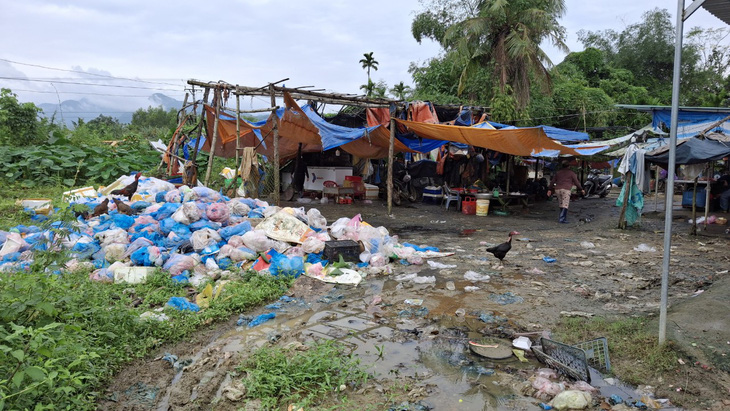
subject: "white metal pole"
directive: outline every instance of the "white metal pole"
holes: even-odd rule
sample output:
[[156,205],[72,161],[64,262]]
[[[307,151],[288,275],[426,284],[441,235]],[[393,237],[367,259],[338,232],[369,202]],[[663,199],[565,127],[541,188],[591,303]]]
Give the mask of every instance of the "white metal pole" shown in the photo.
[[671,237],[672,233],[674,178],[676,166],[676,152],[680,83],[684,10],[684,0],[678,0],[676,26],[672,94],[671,118],[669,152],[668,171],[666,189],[665,216],[664,239],[661,285],[661,294],[658,343],[663,345],[666,340],[666,330],[668,297],[669,269],[671,250]]

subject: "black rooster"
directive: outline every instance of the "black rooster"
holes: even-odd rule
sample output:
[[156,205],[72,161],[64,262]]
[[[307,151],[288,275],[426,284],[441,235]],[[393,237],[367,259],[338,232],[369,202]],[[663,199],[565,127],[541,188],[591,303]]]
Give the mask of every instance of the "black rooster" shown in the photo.
[[486,251],[492,253],[495,257],[499,259],[501,264],[507,253],[510,251],[511,247],[512,236],[521,234],[516,231],[511,231],[509,235],[508,241],[493,247],[487,248]]

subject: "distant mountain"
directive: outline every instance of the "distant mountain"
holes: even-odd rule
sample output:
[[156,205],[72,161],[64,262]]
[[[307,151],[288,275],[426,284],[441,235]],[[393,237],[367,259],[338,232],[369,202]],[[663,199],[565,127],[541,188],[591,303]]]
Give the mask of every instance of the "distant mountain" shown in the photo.
[[135,106],[128,101],[119,101],[122,99],[109,98],[108,103],[100,103],[92,101],[87,98],[82,98],[78,100],[64,100],[61,104],[45,103],[37,104],[43,111],[43,116],[48,118],[55,117],[54,121],[59,122],[63,121],[69,127],[73,127],[73,123],[78,121],[79,117],[85,121],[89,121],[94,119],[101,115],[110,116],[118,119],[120,123],[131,123],[133,112],[139,109],[146,109],[149,107],[157,107],[161,106],[165,110],[173,109],[178,110],[182,107],[183,102],[160,93],[154,93],[145,100],[141,99]]

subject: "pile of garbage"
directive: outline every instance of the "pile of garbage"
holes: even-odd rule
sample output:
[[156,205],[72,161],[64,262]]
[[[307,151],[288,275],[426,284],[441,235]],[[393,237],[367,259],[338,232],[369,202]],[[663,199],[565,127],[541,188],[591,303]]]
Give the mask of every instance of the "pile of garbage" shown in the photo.
[[[385,227],[374,227],[361,219],[360,215],[340,218],[330,225],[317,208],[281,208],[255,198],[229,198],[207,187],[177,187],[163,180],[142,177],[131,202],[124,196],[103,195],[108,188],[95,197],[72,198],[70,203],[85,203],[92,209],[105,199],[115,197],[131,208],[132,212],[123,205],[121,210],[110,200],[106,213],[93,217],[79,216],[72,224],[56,221],[48,229],[20,225],[0,234],[0,271],[21,271],[29,269],[34,252],[52,247],[69,252],[72,258],[65,268],[92,267],[91,280],[106,282],[140,282],[145,274],[159,268],[169,273],[175,281],[191,283],[196,286],[225,274],[236,268],[251,269],[276,276],[283,275],[292,276],[307,275],[331,282],[358,284],[367,274],[392,273],[390,262],[393,258],[407,264],[422,264],[427,257],[446,255],[433,248],[399,243],[397,236],[391,236]],[[326,244],[333,240],[352,240],[359,246],[356,264],[345,264],[341,261],[328,261],[323,254]],[[125,176],[114,183],[116,187],[133,181],[133,177]]]

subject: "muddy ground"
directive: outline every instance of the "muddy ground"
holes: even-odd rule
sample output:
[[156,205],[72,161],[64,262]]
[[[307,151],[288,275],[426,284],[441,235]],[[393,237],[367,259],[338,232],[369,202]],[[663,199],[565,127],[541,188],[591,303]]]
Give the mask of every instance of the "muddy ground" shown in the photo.
[[[619,231],[615,196],[603,199],[586,199],[572,202],[568,224],[557,224],[557,203],[545,201],[526,208],[512,207],[508,216],[473,216],[423,203],[395,207],[389,217],[383,203],[343,205],[326,204],[282,204],[318,208],[329,221],[359,213],[370,225],[385,227],[404,242],[433,246],[455,255],[431,260],[454,268],[393,264],[393,275],[368,277],[358,286],[336,286],[301,277],[289,293],[295,301],[282,304],[275,320],[250,329],[236,326],[236,319],[196,334],[192,339],[161,349],[157,355],[138,361],[121,371],[110,385],[99,409],[182,410],[205,409],[257,409],[256,402],[244,401],[235,368],[250,351],[266,343],[295,347],[312,339],[333,338],[348,344],[375,377],[365,388],[349,392],[350,409],[385,410],[406,400],[438,409],[539,409],[538,400],[524,395],[526,379],[542,366],[533,356],[527,364],[515,359],[491,362],[470,353],[464,342],[486,335],[505,337],[524,332],[533,333],[533,341],[546,334],[566,315],[592,315],[612,318],[637,315],[657,319],[659,311],[663,234],[663,197],[658,203],[659,212],[654,212],[654,198],[648,198],[640,227]],[[684,351],[686,366],[678,366],[677,373],[646,382],[657,398],[672,398],[686,409],[724,409],[729,402],[730,318],[726,320],[730,289],[728,273],[728,237],[723,226],[710,225],[695,236],[689,235],[689,210],[675,207],[670,285],[669,337]],[[505,241],[510,230],[520,231],[502,267],[484,248]],[[192,360],[192,364],[180,372],[158,358],[166,352]],[[396,281],[399,276],[415,273],[420,277],[435,276],[434,284],[416,284],[412,280]],[[613,392],[638,399],[639,394],[628,387],[604,387],[603,396]],[[490,280],[473,282],[463,279],[467,270],[490,276]],[[405,299],[423,299],[421,306],[405,304]],[[545,262],[543,257],[555,258],[556,262]],[[480,287],[466,292],[465,287]],[[267,311],[262,308],[249,315]]]

